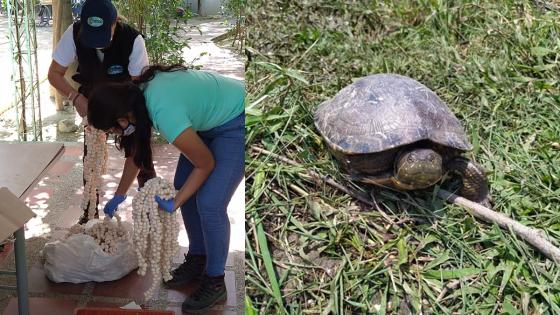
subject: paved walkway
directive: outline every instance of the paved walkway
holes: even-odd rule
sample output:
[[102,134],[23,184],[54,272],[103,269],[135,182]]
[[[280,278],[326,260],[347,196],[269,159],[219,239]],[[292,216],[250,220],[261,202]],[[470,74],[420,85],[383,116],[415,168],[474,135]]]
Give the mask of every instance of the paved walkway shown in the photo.
[[[31,314],[73,314],[74,308],[85,306],[122,306],[132,301],[140,303],[143,292],[149,285],[149,277],[139,277],[135,271],[121,280],[105,283],[69,284],[56,284],[49,281],[44,275],[39,252],[46,242],[62,238],[68,228],[76,222],[81,212],[82,185],[81,180],[82,168],[81,157],[82,153],[81,130],[72,134],[61,134],[56,131],[56,122],[61,118],[76,117],[74,111],[56,112],[48,96],[48,84],[46,80],[41,86],[44,116],[46,120],[44,131],[46,141],[64,141],[67,147],[64,155],[32,192],[27,201],[37,216],[26,225],[27,262],[29,269],[29,283],[31,302]],[[226,270],[228,297],[226,302],[213,308],[208,314],[242,314],[244,299],[244,243],[245,239],[244,212],[244,181],[237,189],[228,209],[232,234]],[[227,30],[221,20],[209,19],[188,21],[201,29],[202,35],[196,30],[189,31],[191,49],[185,49],[185,59],[190,62],[204,52],[208,54],[196,60],[195,64],[243,80],[243,63],[240,57],[228,50],[216,46],[209,40]],[[179,152],[170,144],[157,144],[154,149],[154,159],[158,175],[172,182]],[[159,288],[155,298],[145,306],[151,309],[170,309],[181,315],[180,306],[185,296],[195,289],[196,283],[180,291]],[[124,160],[123,155],[110,145],[109,171],[104,177],[106,194],[100,202],[101,207],[110,199],[118,183]],[[38,51],[40,76],[45,80],[50,60],[50,27],[38,28],[39,47]],[[5,314],[16,314],[17,302],[14,291],[0,291],[0,313]],[[8,112],[0,116],[0,140],[14,140],[12,118]],[[175,258],[175,267],[179,264],[188,247],[188,239],[183,227],[179,236],[180,252]],[[0,269],[13,269],[13,252],[9,250],[0,254]],[[8,48],[4,38],[0,38],[0,67],[7,70]],[[132,198],[129,197],[120,211],[125,220],[131,220],[130,207]],[[9,72],[4,71],[0,73],[0,83],[11,87]],[[4,34],[7,26],[6,18],[0,16],[0,33]],[[0,276],[0,284],[13,284],[13,278]],[[8,101],[4,93],[0,98],[0,108]],[[128,192],[131,197],[135,194],[135,186]]]

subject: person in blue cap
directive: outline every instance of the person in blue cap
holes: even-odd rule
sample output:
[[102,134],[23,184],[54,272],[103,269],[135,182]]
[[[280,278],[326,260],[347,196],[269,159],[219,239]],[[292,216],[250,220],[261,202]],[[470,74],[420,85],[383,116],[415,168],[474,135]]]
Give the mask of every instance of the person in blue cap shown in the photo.
[[182,310],[186,312],[203,312],[227,297],[224,279],[225,265],[229,250],[230,228],[227,207],[244,174],[245,148],[245,88],[243,82],[211,72],[187,69],[181,65],[169,66],[153,65],[146,69],[135,83],[109,83],[98,86],[92,93],[88,110],[89,123],[98,129],[117,134],[127,134],[134,153],[125,163],[124,168],[116,194],[123,193],[129,189],[139,168],[152,163],[151,136],[152,128],[159,130],[165,139],[180,151],[174,179],[174,186],[177,192],[174,198],[165,200],[157,196],[153,197],[161,209],[170,212],[180,209],[189,240],[189,248],[184,262],[172,272],[173,278],[164,284],[170,288],[182,288],[201,276],[201,286],[182,303]]
[[[108,0],[87,0],[83,4],[79,20],[68,27],[53,52],[53,58],[48,73],[49,82],[53,86],[70,100],[81,117],[87,114],[88,99],[93,88],[100,83],[108,81],[119,82],[129,81],[138,77],[144,67],[149,66],[148,57],[143,36],[135,29],[119,20],[115,6]],[[143,186],[146,181],[156,176],[154,165],[150,164],[141,169],[137,177],[139,187]],[[77,73],[71,78],[80,85],[77,91],[67,82],[64,76],[69,66],[76,60],[78,61]],[[105,210],[112,212],[126,199],[126,195],[116,195],[105,205]],[[79,224],[85,224],[88,220],[88,213],[86,209],[79,219]],[[99,195],[97,194],[96,209],[94,217],[98,219],[98,211]],[[87,147],[84,142],[84,159],[87,154]],[[131,152],[125,150],[125,156],[131,156]],[[119,137],[118,142],[122,141]]]

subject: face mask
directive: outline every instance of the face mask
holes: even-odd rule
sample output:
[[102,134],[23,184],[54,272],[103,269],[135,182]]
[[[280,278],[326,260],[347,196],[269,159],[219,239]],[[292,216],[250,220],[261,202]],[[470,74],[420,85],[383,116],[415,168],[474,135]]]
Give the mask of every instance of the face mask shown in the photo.
[[129,124],[125,129],[121,129],[123,130],[123,136],[128,136],[135,132],[135,125],[131,123],[129,123]]

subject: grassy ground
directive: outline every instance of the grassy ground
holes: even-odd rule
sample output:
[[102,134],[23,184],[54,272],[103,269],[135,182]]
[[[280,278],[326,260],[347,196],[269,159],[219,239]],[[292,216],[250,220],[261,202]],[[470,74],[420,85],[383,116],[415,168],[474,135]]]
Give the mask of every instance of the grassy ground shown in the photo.
[[[487,168],[496,210],[532,227],[541,228],[556,245],[560,245],[560,25],[560,7],[557,1],[497,0],[289,1],[254,0],[250,2],[247,43],[253,56],[246,73],[249,98],[247,125],[246,258],[247,313],[274,314],[290,313],[321,314],[560,314],[560,269],[510,232],[477,220],[460,207],[448,205],[435,198],[435,189],[410,193],[375,190],[376,199],[394,219],[404,222],[400,227],[389,226],[376,211],[327,186],[317,185],[297,174],[306,168],[332,177],[350,187],[368,192],[372,188],[351,183],[338,168],[313,124],[312,115],[314,108],[356,78],[375,73],[390,72],[410,76],[431,88],[443,99],[462,122],[474,148],[470,156]],[[253,144],[303,163],[304,168],[296,168],[249,150]]]

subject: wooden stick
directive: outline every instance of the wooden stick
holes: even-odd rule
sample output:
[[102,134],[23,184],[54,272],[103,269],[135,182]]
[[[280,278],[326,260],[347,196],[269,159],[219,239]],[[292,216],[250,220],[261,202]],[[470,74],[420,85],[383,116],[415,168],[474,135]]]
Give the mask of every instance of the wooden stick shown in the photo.
[[[490,223],[497,223],[501,228],[509,229],[525,241],[533,246],[550,259],[560,265],[560,249],[544,238],[544,234],[542,231],[528,227],[500,213],[494,211],[474,202],[445,190],[440,189],[437,194],[438,197],[448,202],[462,206],[468,210],[476,217]],[[311,170],[306,170],[306,174],[317,182],[324,182],[338,189],[352,197],[371,206],[374,206],[387,221],[394,225],[396,224],[376,203],[340,184],[329,178]],[[271,157],[297,167],[303,167],[300,163],[258,147],[251,146],[254,151],[271,156]]]
[[560,264],[560,249],[544,238],[544,234],[542,231],[528,227],[512,219],[501,213],[496,212],[472,201],[454,194],[445,190],[439,190],[437,194],[439,198],[455,204],[463,206],[478,218],[490,223],[495,223],[505,229],[510,229],[522,239],[536,248],[553,261]]

